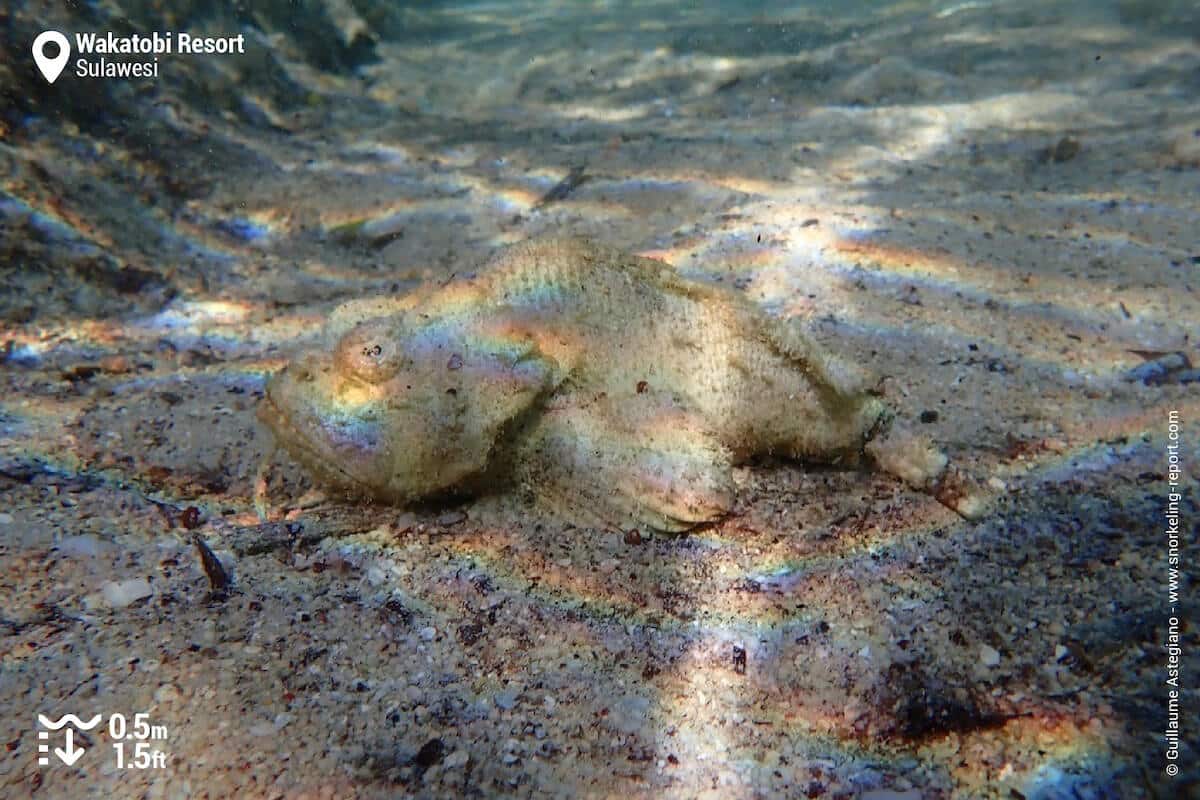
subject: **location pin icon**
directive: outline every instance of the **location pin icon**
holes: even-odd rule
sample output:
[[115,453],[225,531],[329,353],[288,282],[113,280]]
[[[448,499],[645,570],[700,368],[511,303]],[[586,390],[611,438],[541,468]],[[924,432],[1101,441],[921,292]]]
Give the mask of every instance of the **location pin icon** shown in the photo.
[[[53,84],[62,72],[70,57],[70,45],[66,36],[58,31],[48,30],[38,35],[33,44],[32,51],[36,64],[48,83]],[[58,45],[58,54],[53,57],[47,57],[45,53],[46,45],[52,42]]]

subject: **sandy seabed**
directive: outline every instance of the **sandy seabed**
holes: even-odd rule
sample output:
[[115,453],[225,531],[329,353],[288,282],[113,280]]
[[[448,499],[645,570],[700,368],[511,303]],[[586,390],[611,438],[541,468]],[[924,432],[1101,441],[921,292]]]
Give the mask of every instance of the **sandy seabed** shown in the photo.
[[[1197,793],[1195,596],[1198,393],[1194,370],[1200,310],[1200,16],[1186,3],[911,2],[857,6],[481,3],[380,7],[329,0],[323,29],[281,28],[267,10],[250,22],[118,1],[76,16],[42,3],[4,10],[0,120],[0,708],[0,795],[16,797],[477,797],[1177,798]],[[501,245],[548,231],[579,233],[668,261],[690,277],[733,285],[773,314],[803,319],[820,340],[883,376],[889,402],[989,491],[986,513],[970,522],[882,474],[764,462],[739,470],[740,503],[726,522],[685,537],[574,528],[536,514],[517,496],[418,510],[366,506],[328,495],[285,461],[273,473],[267,522],[254,514],[255,468],[270,443],[252,413],[266,376],[308,344],[338,301],[468,272]],[[118,6],[146,30],[190,28],[198,36],[248,32],[245,57],[163,60],[157,82],[42,81],[22,56],[37,31],[119,28]],[[38,714],[105,718],[74,741],[86,751],[73,766],[38,764]],[[109,717],[143,712],[163,731],[143,748],[166,754],[163,768],[118,768]],[[1168,444],[1178,435],[1182,586],[1174,611],[1168,596]],[[1168,640],[1174,615],[1181,648],[1182,750],[1168,760]],[[198,535],[224,564],[234,585],[214,596],[193,541]]]

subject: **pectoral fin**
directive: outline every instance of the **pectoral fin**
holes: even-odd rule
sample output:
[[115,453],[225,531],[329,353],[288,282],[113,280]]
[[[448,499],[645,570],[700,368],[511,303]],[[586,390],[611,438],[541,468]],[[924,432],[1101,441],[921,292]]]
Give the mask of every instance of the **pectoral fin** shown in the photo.
[[461,387],[451,401],[454,424],[447,436],[460,463],[457,471],[464,477],[482,472],[492,460],[494,447],[501,434],[561,380],[561,371],[554,360],[546,357],[526,342],[508,347],[495,347],[486,354],[469,355],[461,369]]
[[668,400],[646,393],[615,401],[603,398],[584,404],[561,405],[547,411],[535,430],[522,477],[553,510],[575,520],[624,528],[643,526],[666,531],[680,531],[720,517],[729,511],[734,497],[730,454],[701,424],[698,417]]

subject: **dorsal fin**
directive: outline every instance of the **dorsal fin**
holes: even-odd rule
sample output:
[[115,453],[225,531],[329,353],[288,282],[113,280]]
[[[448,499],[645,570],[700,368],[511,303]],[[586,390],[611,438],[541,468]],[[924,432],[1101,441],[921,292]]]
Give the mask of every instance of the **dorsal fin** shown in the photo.
[[794,319],[782,320],[767,317],[761,322],[763,333],[779,352],[800,364],[810,376],[843,397],[859,396],[867,393],[875,387],[876,380],[865,370],[845,359],[832,354],[810,337],[799,321]]

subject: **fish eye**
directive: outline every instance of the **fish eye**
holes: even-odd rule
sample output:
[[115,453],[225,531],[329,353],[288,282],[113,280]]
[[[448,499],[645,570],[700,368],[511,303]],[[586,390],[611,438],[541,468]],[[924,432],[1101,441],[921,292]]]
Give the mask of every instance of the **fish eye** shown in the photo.
[[385,326],[377,324],[361,325],[345,334],[338,344],[335,353],[335,362],[339,370],[371,383],[379,383],[389,378],[397,372],[400,364],[400,354],[391,331]]

